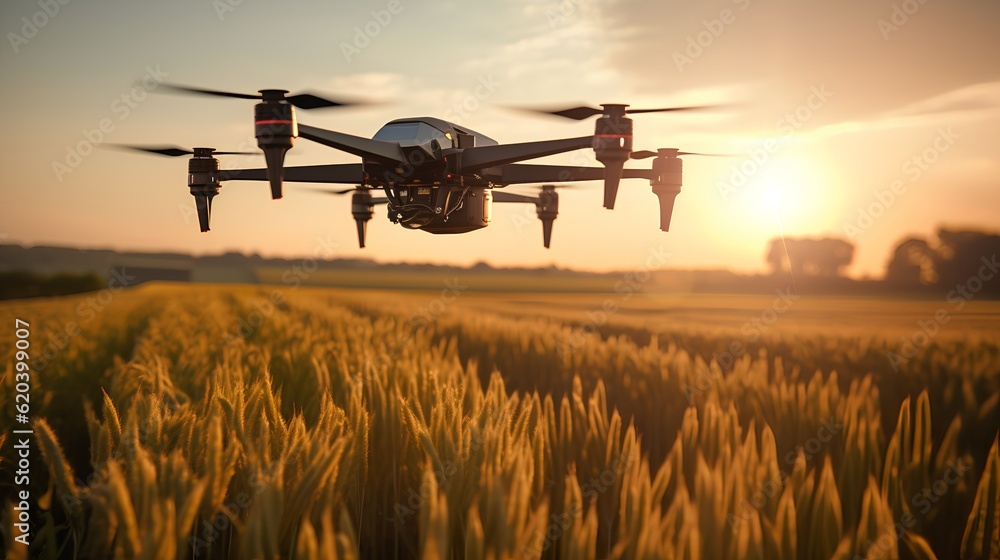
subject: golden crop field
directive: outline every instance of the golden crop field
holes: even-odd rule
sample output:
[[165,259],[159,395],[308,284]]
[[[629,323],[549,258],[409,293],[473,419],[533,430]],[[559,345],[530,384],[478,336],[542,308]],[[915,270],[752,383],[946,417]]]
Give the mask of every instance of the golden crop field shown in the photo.
[[473,293],[451,282],[438,290],[406,292],[258,286],[147,285],[121,292],[3,303],[1,426],[3,483],[13,480],[20,461],[16,449],[14,320],[30,322],[33,538],[30,551],[14,541],[19,500],[2,486],[4,547],[11,558],[535,558],[1000,559],[1000,304],[994,302],[892,301],[794,296]]

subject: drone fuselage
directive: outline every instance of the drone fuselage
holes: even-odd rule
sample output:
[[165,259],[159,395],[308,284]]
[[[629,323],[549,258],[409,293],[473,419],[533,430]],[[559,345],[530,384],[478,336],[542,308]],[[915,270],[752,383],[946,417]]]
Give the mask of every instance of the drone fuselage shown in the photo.
[[387,218],[407,229],[418,229],[436,234],[463,233],[487,227],[492,216],[492,196],[490,190],[494,185],[488,173],[468,174],[461,173],[460,161],[462,149],[475,146],[498,145],[496,141],[479,133],[443,120],[430,117],[396,119],[386,124],[373,136],[373,140],[398,142],[405,157],[405,162],[386,162],[363,157],[364,186],[373,189],[384,189],[387,200]]

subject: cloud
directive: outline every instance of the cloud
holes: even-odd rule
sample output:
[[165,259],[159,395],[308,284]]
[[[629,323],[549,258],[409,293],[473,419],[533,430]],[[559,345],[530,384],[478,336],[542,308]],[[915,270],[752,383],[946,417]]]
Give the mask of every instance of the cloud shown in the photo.
[[993,81],[965,86],[910,104],[891,113],[892,116],[925,116],[962,113],[967,113],[971,116],[987,116],[982,113],[995,114],[1000,108],[1000,81]]
[[392,72],[367,72],[336,76],[329,79],[322,85],[334,92],[362,92],[367,96],[369,95],[377,99],[397,97],[416,85],[414,77]]
[[826,125],[811,132],[812,137],[830,137],[846,134],[920,126],[951,125],[961,122],[972,121],[980,122],[1000,117],[1000,81],[994,81],[960,87],[944,93],[916,101],[898,109],[885,112],[871,119],[847,121]]
[[849,3],[747,0],[685,3],[656,0],[619,0],[602,6],[601,39],[612,64],[635,91],[652,92],[724,83],[752,83],[760,87],[753,101],[756,115],[767,120],[800,103],[799,96],[812,85],[825,84],[839,95],[822,116],[825,123],[868,118],[966,86],[1000,79],[1000,66],[991,63],[988,54],[1000,50],[996,21],[1000,14],[1000,2],[953,3],[929,2],[887,41],[879,31],[877,21],[892,14],[892,1]]

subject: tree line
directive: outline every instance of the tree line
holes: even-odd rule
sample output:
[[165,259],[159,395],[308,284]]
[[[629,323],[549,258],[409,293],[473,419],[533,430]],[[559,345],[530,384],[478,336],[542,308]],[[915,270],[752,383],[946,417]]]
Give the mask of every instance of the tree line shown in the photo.
[[[937,288],[948,289],[967,284],[980,285],[985,294],[1000,295],[1000,235],[981,231],[940,229],[936,233],[936,238],[910,237],[900,242],[889,255],[883,282],[902,291],[914,291]],[[847,241],[835,238],[810,239],[806,238],[775,238],[770,243],[766,258],[772,274],[790,274],[797,278],[825,280],[843,277],[843,271],[853,260],[855,246]]]

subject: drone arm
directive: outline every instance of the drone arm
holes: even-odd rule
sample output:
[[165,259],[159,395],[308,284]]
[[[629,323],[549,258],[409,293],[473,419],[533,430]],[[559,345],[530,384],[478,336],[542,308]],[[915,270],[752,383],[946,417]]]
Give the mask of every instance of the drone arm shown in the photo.
[[496,203],[531,203],[536,204],[539,200],[538,198],[514,193],[510,193],[494,190],[492,192],[492,200]]
[[[595,180],[603,180],[605,172],[604,168],[550,165],[510,164],[502,167],[501,178],[501,183],[506,185],[528,183],[554,183]],[[623,169],[622,178],[641,178],[649,180],[655,176],[652,170],[646,169]]]
[[586,148],[591,148],[593,144],[593,135],[575,138],[501,145],[475,147],[463,149],[461,156],[461,168],[463,172],[473,172],[492,167]]
[[[284,168],[284,181],[297,182],[359,184],[363,183],[363,169],[360,163],[345,164],[317,165]],[[263,181],[268,181],[266,169],[242,169],[222,170],[220,174],[220,181],[232,180]]]
[[388,163],[397,163],[407,161],[399,144],[370,139],[300,124],[298,128],[299,136],[318,143],[361,157],[373,159]]

